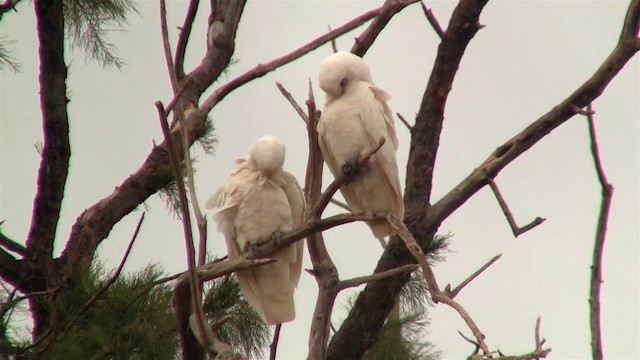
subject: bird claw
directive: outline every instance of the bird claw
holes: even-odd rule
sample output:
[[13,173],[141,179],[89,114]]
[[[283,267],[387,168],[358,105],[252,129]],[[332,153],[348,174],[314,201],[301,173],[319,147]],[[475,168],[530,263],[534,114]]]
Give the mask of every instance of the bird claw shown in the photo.
[[361,166],[359,166],[358,162],[358,158],[354,160],[346,161],[342,166],[341,168],[343,175],[345,178],[345,184],[352,182],[355,177],[355,176],[359,174],[361,170]]
[[277,247],[281,246],[282,242],[282,232],[278,231],[276,231],[272,233],[271,239],[275,244]]
[[249,242],[245,245],[244,249],[244,253],[245,252],[248,258],[252,258],[256,256],[259,252],[259,249],[257,245],[251,242]]

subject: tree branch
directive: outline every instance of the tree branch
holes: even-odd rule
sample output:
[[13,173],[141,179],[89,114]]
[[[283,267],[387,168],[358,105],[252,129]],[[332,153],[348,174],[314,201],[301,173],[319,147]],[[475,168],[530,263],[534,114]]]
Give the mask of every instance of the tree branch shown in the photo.
[[440,25],[437,19],[433,13],[431,9],[430,9],[425,5],[423,1],[421,1],[421,6],[424,13],[428,21],[440,39],[443,40],[445,35],[445,34]]
[[528,231],[543,223],[546,219],[545,218],[537,217],[530,223],[522,227],[518,227],[514,217],[510,210],[495,181],[491,178],[487,178],[487,181],[497,200],[506,218],[515,237],[518,237],[519,235]]
[[455,298],[462,289],[477,277],[489,267],[499,259],[503,256],[500,254],[495,256],[478,270],[471,275],[455,288],[452,290],[450,290],[450,283],[445,287],[445,291],[451,299]]
[[394,15],[395,15],[409,5],[420,0],[386,0],[381,8],[379,13],[373,21],[362,34],[355,38],[355,42],[350,51],[358,56],[363,57],[372,44]]
[[264,64],[260,64],[218,88],[202,103],[201,111],[206,112],[210,111],[214,106],[235,89],[272,71],[290,62],[299,58],[326,43],[360,26],[381,12],[385,6],[372,10],[319,37],[291,52],[285,55],[270,61]]
[[279,90],[281,93],[289,102],[294,108],[295,110],[298,114],[303,120],[306,124],[308,121],[308,117],[307,115],[301,107],[295,100],[289,91],[285,89],[283,85],[279,82],[276,81],[276,85]]
[[185,78],[184,67],[184,60],[186,49],[190,36],[192,27],[198,8],[199,0],[190,0],[183,24],[181,28],[176,47],[175,62],[174,67],[177,81],[181,81]]
[[[405,222],[411,233],[417,238],[421,240],[420,244],[425,250],[437,227],[428,228],[424,222],[429,204],[433,173],[446,100],[465,49],[479,28],[478,19],[487,0],[461,0],[456,7],[450,19],[447,35],[440,45],[415,123],[411,132],[411,141],[404,197],[405,207]],[[327,359],[359,358],[375,343],[382,327],[402,289],[409,279],[408,274],[402,274],[392,278],[368,284],[358,297],[347,318],[329,345]],[[405,248],[398,237],[394,236],[382,256],[376,268],[376,273],[404,265],[412,261],[412,257]]]
[[[0,231],[0,245],[8,250],[13,252],[19,255],[23,256],[26,254],[26,250],[25,246],[11,239],[6,236]],[[0,225],[5,222],[4,221],[0,221]]]
[[[138,170],[122,182],[112,193],[89,208],[79,216],[74,225],[70,237],[62,254],[60,262],[64,272],[68,274],[88,269],[92,256],[100,242],[107,237],[112,227],[150,196],[171,183],[173,177],[166,142],[154,147]],[[189,95],[191,100],[196,101],[204,90],[222,72],[231,57],[236,30],[244,1],[219,1],[216,20],[224,24],[223,30],[215,40],[222,45],[209,49],[202,62],[191,74],[196,77],[183,83],[183,97]],[[187,132],[189,145],[205,133],[206,112],[193,111],[188,114],[184,128]],[[180,137],[176,136],[178,129],[172,131],[176,144],[181,145]],[[201,82],[207,79],[212,79],[207,85]]]
[[366,276],[358,277],[346,280],[340,281],[337,287],[337,291],[341,291],[348,288],[357,287],[364,284],[371,282],[378,281],[402,273],[407,272],[412,273],[418,266],[413,264],[409,264],[397,268]]
[[593,257],[591,269],[590,292],[589,305],[590,303],[590,320],[591,338],[592,358],[596,360],[600,360],[604,358],[601,331],[600,298],[601,285],[603,281],[602,270],[602,261],[605,243],[608,220],[613,193],[614,188],[608,181],[602,165],[596,135],[595,123],[593,115],[594,113],[591,104],[587,105],[587,117],[591,146],[591,151],[599,182],[601,186],[602,198],[598,220],[593,253]]
[[16,5],[21,1],[19,0],[5,0],[0,3],[0,19],[1,21],[3,14],[11,10],[15,10]]
[[[486,176],[492,177],[554,129],[576,114],[575,106],[583,107],[601,94],[609,83],[640,48],[635,35],[638,31],[637,19],[640,12],[640,1],[634,0],[630,3],[620,41],[613,51],[594,74],[571,95],[498,149],[463,181],[432,206],[428,206],[432,175],[438,136],[441,126],[441,120],[429,125],[425,114],[437,119],[442,109],[453,78],[466,45],[477,27],[477,18],[485,1],[461,0],[451,18],[445,39],[440,45],[433,73],[422,101],[431,104],[419,112],[413,131],[405,191],[405,222],[415,238],[421,239],[420,245],[426,250],[429,236],[438,229],[439,224],[486,184]],[[369,284],[359,296],[343,325],[329,345],[328,359],[348,358],[358,358],[372,344],[392,306],[395,298],[408,279],[405,274],[397,277]],[[383,271],[412,262],[410,255],[395,236],[377,264],[376,271]],[[446,73],[449,81],[442,81]]]

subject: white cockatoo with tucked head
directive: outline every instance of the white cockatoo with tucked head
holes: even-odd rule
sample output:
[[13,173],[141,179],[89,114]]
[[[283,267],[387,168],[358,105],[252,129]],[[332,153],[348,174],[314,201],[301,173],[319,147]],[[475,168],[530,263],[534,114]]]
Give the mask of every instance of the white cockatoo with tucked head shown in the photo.
[[[337,52],[323,60],[320,65],[319,78],[319,85],[326,94],[326,101],[318,124],[319,144],[325,161],[335,178],[342,174],[344,164],[348,165],[377,146],[381,137],[385,139],[385,143],[370,159],[366,168],[349,183],[342,186],[340,190],[347,203],[353,212],[387,211],[402,219],[404,215],[404,208],[396,158],[398,140],[391,111],[387,104],[389,96],[385,91],[375,86],[368,66],[360,57],[348,52]],[[381,239],[396,232],[384,219],[368,222],[375,237]]]
[[[279,241],[282,234],[300,226],[305,219],[305,202],[303,193],[294,176],[282,169],[285,158],[285,146],[273,136],[266,136],[259,139],[251,148],[248,157],[236,160],[236,166],[222,186],[207,200],[206,208],[218,208],[212,217],[218,223],[218,229],[224,236],[230,259],[235,259],[251,249],[253,245],[273,239]],[[247,300],[263,317],[266,323],[271,325],[284,323],[295,320],[294,291],[300,277],[302,262],[303,242],[299,241],[281,249],[272,256],[276,262],[236,272],[241,290]]]

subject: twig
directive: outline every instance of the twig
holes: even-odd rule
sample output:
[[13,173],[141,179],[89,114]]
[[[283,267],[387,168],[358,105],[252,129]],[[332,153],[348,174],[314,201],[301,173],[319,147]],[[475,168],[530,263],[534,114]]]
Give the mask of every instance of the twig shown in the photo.
[[441,40],[444,39],[445,33],[439,23],[437,19],[433,13],[431,9],[426,6],[422,0],[421,3],[422,9],[428,21],[434,30]]
[[271,360],[275,360],[276,358],[277,349],[279,340],[280,332],[282,324],[277,324],[275,327],[274,335],[273,340],[270,346],[270,354],[269,359]]
[[193,239],[191,231],[191,225],[187,199],[183,180],[180,168],[180,164],[165,115],[165,110],[161,102],[157,101],[155,104],[159,115],[159,119],[162,131],[166,141],[170,160],[176,180],[178,194],[180,201],[180,205],[187,258],[187,262],[190,287],[192,298],[193,309],[196,316],[197,329],[204,341],[204,347],[208,348],[211,342],[207,342],[204,317],[201,305],[201,300],[200,287],[197,281],[195,270],[195,252]]
[[540,340],[540,329],[541,319],[542,318],[538,317],[536,322],[535,333],[535,350],[532,352],[527,354],[516,356],[499,356],[494,360],[538,360],[542,358],[546,358],[552,350],[551,348],[543,349],[543,346],[546,341],[545,339]]
[[454,289],[450,291],[450,285],[445,286],[445,293],[446,291],[451,299],[455,298],[460,291],[467,285],[477,277],[490,266],[498,260],[502,255],[500,254],[495,256],[488,262],[466,279]]
[[451,298],[448,293],[440,291],[434,274],[425,256],[416,240],[413,237],[401,220],[392,214],[386,212],[385,217],[391,226],[397,231],[399,236],[404,242],[408,250],[414,257],[422,269],[427,285],[429,291],[432,299],[436,304],[440,302],[444,303],[455,309],[461,316],[476,338],[480,347],[487,357],[491,357],[490,352],[484,341],[484,336],[480,331],[478,327],[465,309]]
[[608,220],[614,187],[608,182],[605,172],[603,168],[598,146],[595,126],[594,113],[590,102],[587,107],[587,116],[591,146],[591,151],[599,182],[601,186],[602,198],[597,226],[591,271],[590,290],[590,318],[591,338],[592,358],[599,360],[603,359],[603,348],[601,334],[600,295],[603,280],[602,271],[602,261],[605,243]]
[[298,114],[303,120],[306,124],[308,121],[308,117],[304,111],[300,106],[295,100],[289,91],[285,89],[283,85],[279,82],[276,81],[276,85],[282,94],[289,102],[294,108]]
[[333,199],[330,199],[330,203],[331,203],[347,211],[352,212],[354,211],[345,203],[337,200]]
[[175,70],[177,79],[182,80],[185,76],[183,64],[187,45],[198,8],[199,0],[190,0],[183,24],[181,28],[176,47],[175,62]]
[[345,289],[359,286],[367,283],[384,279],[402,273],[407,272],[411,272],[418,268],[418,265],[412,264],[408,264],[400,267],[385,271],[366,276],[358,277],[346,280],[340,281],[337,287],[337,291],[341,291]]
[[384,6],[361,15],[339,27],[317,38],[295,50],[285,55],[270,61],[264,64],[260,64],[218,88],[203,102],[200,108],[203,113],[207,113],[221,100],[238,87],[258,78],[308,53],[329,41],[350,31],[368,21],[380,13]]
[[[337,45],[335,39],[336,38],[332,39],[331,40],[331,45],[333,53],[337,53],[338,51]],[[330,25],[328,25],[328,30],[330,31],[332,30]]]
[[[168,36],[166,18],[165,0],[160,0],[161,28],[165,58],[174,95],[174,98],[170,104],[178,104],[177,118],[180,126],[182,149],[186,166],[186,171],[188,186],[188,190],[195,217],[199,235],[197,266],[205,264],[206,253],[207,235],[206,231],[207,227],[207,222],[200,209],[195,192],[192,163],[190,153],[187,132],[185,128],[185,111],[184,106],[180,98],[182,93],[186,87],[184,83],[180,88],[178,85],[178,77],[176,71],[172,63],[171,51]],[[185,20],[185,24],[192,10],[193,0],[189,5],[189,12]],[[189,36],[190,28],[193,18],[191,18],[185,38]],[[176,56],[176,65],[180,59],[180,67],[182,60]],[[167,116],[170,109],[165,109],[165,117]],[[195,6],[197,10],[197,1],[195,1]],[[179,40],[183,38],[182,33]],[[183,44],[186,46],[186,39]],[[193,11],[194,17],[196,10]]]
[[[6,236],[0,231],[0,245],[8,250],[13,252],[22,256],[24,256],[26,252],[26,250],[25,246],[11,239]],[[1,226],[4,221],[5,220],[3,220],[0,224]]]
[[507,219],[510,226],[515,237],[517,237],[522,234],[532,229],[541,224],[546,220],[545,218],[537,217],[530,223],[522,227],[518,227],[514,217],[511,212],[508,206],[497,185],[493,179],[488,177],[487,181]]
[[340,225],[358,221],[370,221],[380,219],[385,219],[382,215],[370,212],[358,213],[340,214],[323,219],[316,220],[310,219],[298,228],[284,234],[281,239],[278,246],[270,239],[263,242],[257,243],[253,249],[251,257],[247,257],[247,259],[258,259],[272,254],[283,247],[288,246],[304,238]]
[[[322,213],[335,193],[339,190],[339,188],[351,179],[343,173],[330,184],[309,213],[313,216],[319,217]],[[384,137],[381,137],[376,147],[373,148],[363,155],[353,164],[356,173],[366,166],[370,158],[383,146],[386,141]]]
[[409,131],[411,131],[413,127],[413,126],[409,124],[407,120],[399,113],[396,113],[396,114],[399,119],[406,127]]
[[394,15],[402,10],[409,5],[420,0],[386,0],[382,7],[380,8],[380,12],[368,27],[359,36],[355,38],[355,42],[350,51],[358,56],[363,57],[378,36]]
[[5,0],[0,3],[0,19],[1,19],[3,14],[11,10],[15,10],[16,5],[21,1],[19,0]]

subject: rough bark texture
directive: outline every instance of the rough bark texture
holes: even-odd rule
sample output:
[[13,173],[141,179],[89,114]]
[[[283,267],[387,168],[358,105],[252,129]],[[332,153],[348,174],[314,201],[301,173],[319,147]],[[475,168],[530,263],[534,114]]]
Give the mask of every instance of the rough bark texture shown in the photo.
[[[44,142],[37,182],[37,191],[34,203],[31,226],[26,243],[26,253],[23,260],[23,267],[18,286],[23,291],[29,292],[46,290],[49,285],[48,279],[52,261],[52,251],[68,170],[70,154],[69,129],[67,114],[66,82],[67,70],[64,60],[64,23],[62,2],[57,1],[35,0],[35,6],[39,44],[39,55],[40,65],[39,74],[41,106]],[[30,299],[30,304],[34,319],[34,337],[41,333],[49,318],[48,311],[41,302]]]

